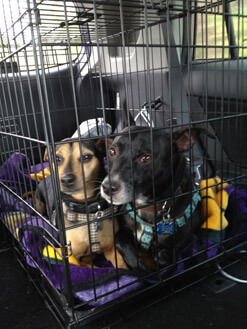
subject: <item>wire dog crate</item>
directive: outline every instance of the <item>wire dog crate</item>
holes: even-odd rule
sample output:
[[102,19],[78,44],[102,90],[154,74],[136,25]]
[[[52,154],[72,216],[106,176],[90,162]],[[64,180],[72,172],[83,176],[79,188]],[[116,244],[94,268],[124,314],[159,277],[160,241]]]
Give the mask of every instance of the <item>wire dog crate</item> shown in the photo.
[[[0,14],[0,125],[1,148],[0,193],[1,221],[13,238],[13,246],[20,262],[62,326],[68,328],[75,328],[92,321],[122,306],[131,314],[136,301],[145,294],[149,296],[147,303],[152,303],[171,291],[170,285],[181,277],[184,287],[189,281],[185,277],[191,271],[206,263],[210,263],[246,245],[247,153],[246,145],[247,103],[246,83],[247,77],[247,0],[150,1],[104,0],[67,1],[33,0],[2,0]],[[209,189],[221,191],[218,208],[223,208],[223,190],[227,195],[226,214],[220,210],[218,228],[211,228],[207,220],[210,216],[210,200],[205,203],[206,217],[204,231],[196,232],[197,244],[192,242],[164,268],[159,266],[151,272],[141,273],[138,268],[134,270],[115,268],[102,257],[97,264],[93,252],[93,236],[86,197],[86,219],[85,223],[76,222],[68,227],[65,223],[57,157],[56,152],[59,146],[77,141],[82,149],[79,154],[82,180],[85,184],[85,160],[83,156],[83,141],[96,142],[101,138],[106,149],[107,138],[113,139],[127,134],[131,142],[130,118],[149,135],[151,146],[155,132],[165,132],[170,136],[176,131],[187,127],[189,136],[194,126],[200,126],[216,138],[210,140],[205,134],[185,156],[191,179],[198,193]],[[82,227],[87,227],[89,265],[85,266],[77,260],[71,262],[74,252],[68,232],[78,230]],[[53,213],[41,214],[35,199],[37,186],[51,177],[51,185],[45,185],[46,202],[52,194],[56,201],[52,210],[56,212],[56,221],[51,219]],[[114,213],[114,204],[111,203],[109,217],[112,224],[110,235],[114,231],[115,215],[121,222],[121,216],[129,210],[118,208],[118,214]],[[127,132],[121,132],[125,110],[129,124]],[[114,260],[117,252],[116,239],[113,235]],[[106,150],[104,164],[109,163],[109,155]],[[155,178],[152,176],[152,190],[155,194]],[[191,188],[190,193],[192,207],[193,192]],[[113,314],[110,321],[117,321]],[[135,208],[135,223],[138,212]],[[45,148],[48,154],[44,160]],[[223,224],[225,217],[228,224]],[[83,193],[87,195],[86,186]]]

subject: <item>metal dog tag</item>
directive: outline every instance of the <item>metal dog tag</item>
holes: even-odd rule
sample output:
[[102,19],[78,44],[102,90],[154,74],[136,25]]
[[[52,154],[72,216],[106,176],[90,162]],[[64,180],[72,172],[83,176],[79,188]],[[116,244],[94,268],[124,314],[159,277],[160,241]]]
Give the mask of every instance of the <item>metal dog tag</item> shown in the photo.
[[96,212],[95,217],[97,219],[99,219],[104,216],[104,211],[99,210],[99,211]]
[[171,218],[169,211],[168,213],[163,214],[162,221],[165,223],[169,223]]
[[102,211],[100,206],[98,203],[98,210],[95,215],[95,218],[98,219],[99,219],[104,216],[104,211]]
[[162,214],[163,212],[162,218],[162,222],[167,223],[171,222],[170,221],[171,215],[170,217],[170,212],[171,208],[169,207],[167,208],[168,203],[169,202],[165,201],[162,207]]

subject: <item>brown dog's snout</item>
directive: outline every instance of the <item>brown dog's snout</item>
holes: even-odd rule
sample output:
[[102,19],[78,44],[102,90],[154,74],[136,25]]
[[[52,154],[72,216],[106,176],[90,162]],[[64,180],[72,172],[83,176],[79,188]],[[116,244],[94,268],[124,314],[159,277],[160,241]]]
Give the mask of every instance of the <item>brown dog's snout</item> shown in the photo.
[[111,181],[111,185],[109,180],[105,180],[107,181],[103,182],[102,187],[105,194],[109,196],[114,194],[118,193],[121,187],[119,183],[113,180]]
[[74,185],[76,181],[76,176],[73,174],[66,174],[62,175],[61,179],[61,183],[66,187],[70,187]]

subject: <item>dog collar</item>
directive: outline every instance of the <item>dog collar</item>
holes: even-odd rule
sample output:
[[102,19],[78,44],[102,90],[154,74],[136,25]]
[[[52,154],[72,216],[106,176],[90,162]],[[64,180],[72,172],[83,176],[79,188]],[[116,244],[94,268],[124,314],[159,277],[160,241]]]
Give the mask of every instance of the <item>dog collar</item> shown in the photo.
[[[102,210],[98,207],[95,212],[87,213],[76,212],[73,210],[63,202],[62,205],[63,209],[64,217],[66,221],[72,224],[74,223],[78,223],[85,224],[85,229],[89,229],[87,228],[90,227],[90,237],[91,249],[93,253],[98,253],[101,249],[99,239],[99,235],[101,220],[102,217],[109,217],[113,214],[117,213],[118,209],[118,206],[109,207],[103,210]],[[52,220],[54,221],[56,216],[56,211],[54,211],[52,216]]]
[[71,222],[85,222],[90,221],[104,217],[107,217],[118,212],[118,206],[109,207],[105,209],[101,209],[98,203],[90,205],[91,207],[94,211],[93,211],[86,213],[77,212],[71,209],[71,207],[67,206],[65,202],[63,202],[63,211],[65,215],[67,220]]
[[198,203],[201,199],[200,195],[198,191],[197,191],[193,193],[192,201],[187,207],[184,212],[184,215],[173,220],[169,213],[165,213],[162,220],[158,223],[157,224],[157,234],[161,235],[167,233],[171,234],[175,234],[177,232],[177,228],[179,227],[183,227],[186,223],[188,219],[192,216],[192,214],[196,208]]
[[[198,191],[193,193],[192,202],[187,207],[184,212],[184,215],[175,219],[170,216],[169,212],[165,212],[162,219],[156,226],[156,231],[158,235],[169,234],[176,234],[178,227],[183,227],[186,223],[188,219],[189,219],[196,208],[198,203],[201,199]],[[136,220],[141,226],[142,232],[139,239],[141,243],[142,249],[148,250],[151,244],[155,231],[155,225],[145,222],[141,217],[137,215],[129,203],[126,206],[126,210],[128,210],[128,213],[131,218]],[[146,211],[151,211],[155,209],[154,206],[148,205],[148,210]],[[160,209],[160,203],[156,204],[156,210]]]
[[[151,204],[151,202],[149,203],[137,203],[136,201],[136,208],[141,208],[139,209],[143,212],[151,213],[155,213],[155,209],[156,211],[156,213],[169,213],[172,205],[172,201],[174,200],[169,200],[164,203],[165,202],[156,202],[156,206]],[[187,180],[185,177],[182,182],[177,188],[175,191],[175,196],[181,195],[183,193],[183,189],[187,182]]]
[[142,232],[139,240],[140,240],[142,248],[146,250],[148,250],[151,244],[153,238],[154,232],[154,225],[146,222],[133,211],[133,209],[130,204],[129,202],[126,206],[126,210],[128,210],[128,214],[132,219],[136,219],[136,220],[141,226],[141,228]]
[[93,213],[97,212],[99,208],[102,210],[106,209],[108,205],[106,201],[100,197],[99,193],[93,197],[89,199],[87,199],[87,203],[84,201],[79,201],[68,195],[62,192],[61,194],[63,202],[65,203],[70,210],[79,213],[84,213],[88,212],[89,213]]

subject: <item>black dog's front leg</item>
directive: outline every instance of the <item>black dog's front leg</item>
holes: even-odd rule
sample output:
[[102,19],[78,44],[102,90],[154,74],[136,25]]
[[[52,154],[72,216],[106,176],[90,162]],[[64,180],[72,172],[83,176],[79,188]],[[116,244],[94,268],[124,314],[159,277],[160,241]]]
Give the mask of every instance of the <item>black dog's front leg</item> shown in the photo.
[[154,258],[157,265],[158,263],[160,267],[165,267],[172,264],[177,262],[179,252],[191,241],[192,233],[193,232],[186,232],[186,235],[182,230],[173,235],[169,234],[159,235],[158,238],[158,243],[157,252],[154,247]]
[[130,229],[125,228],[121,228],[116,234],[116,247],[124,259],[129,269],[135,270],[137,269],[144,272],[150,272],[150,270],[145,264],[138,254],[138,252],[136,248],[135,247],[135,243],[133,234]]
[[156,264],[164,268],[165,267],[172,264],[173,263],[173,259],[175,255],[175,251],[173,241],[173,237],[170,235],[158,235],[158,240],[156,245],[152,247],[152,250],[153,258]]
[[184,231],[186,230],[182,229],[174,235],[160,236],[159,235],[158,242],[158,253],[153,256],[155,260],[160,266],[164,267],[168,265],[170,265],[177,262],[179,253],[186,248],[189,244],[197,245],[197,243],[196,236],[190,230]]

